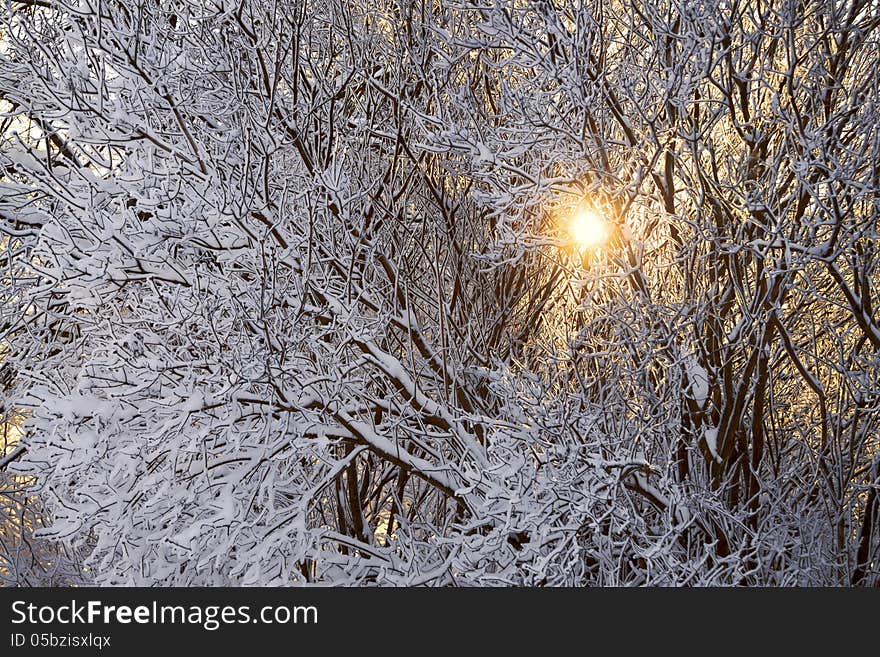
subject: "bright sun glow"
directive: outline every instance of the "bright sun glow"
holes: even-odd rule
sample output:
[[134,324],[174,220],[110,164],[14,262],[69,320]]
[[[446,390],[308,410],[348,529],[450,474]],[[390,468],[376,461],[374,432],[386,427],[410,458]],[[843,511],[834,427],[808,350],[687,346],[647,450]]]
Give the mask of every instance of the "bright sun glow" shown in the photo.
[[598,213],[590,209],[581,209],[574,214],[569,224],[568,230],[571,236],[580,248],[585,248],[597,246],[605,242],[608,238],[608,226]]

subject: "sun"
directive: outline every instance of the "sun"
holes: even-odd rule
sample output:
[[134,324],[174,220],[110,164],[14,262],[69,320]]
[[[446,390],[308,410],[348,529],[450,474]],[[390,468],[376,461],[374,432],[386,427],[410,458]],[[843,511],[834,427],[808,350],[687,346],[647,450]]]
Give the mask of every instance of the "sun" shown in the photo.
[[606,242],[609,236],[609,226],[597,212],[588,208],[583,208],[575,212],[568,225],[568,232],[580,248],[588,248],[598,246]]

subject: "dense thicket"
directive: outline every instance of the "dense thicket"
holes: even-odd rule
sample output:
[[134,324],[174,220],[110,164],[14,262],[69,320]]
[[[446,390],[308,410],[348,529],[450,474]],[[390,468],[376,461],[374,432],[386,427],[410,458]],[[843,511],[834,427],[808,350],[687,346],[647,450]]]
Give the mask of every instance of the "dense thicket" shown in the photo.
[[[156,0],[3,1],[0,58],[0,208],[4,409],[22,437],[1,467],[9,486],[47,506],[49,529],[23,523],[7,545],[28,545],[34,558],[0,561],[9,581],[29,581],[56,549],[100,584],[525,584],[875,584],[880,583],[878,225],[880,178],[880,5],[869,0],[478,2],[450,0]],[[598,247],[572,245],[566,219],[584,205],[606,218],[609,235]]]

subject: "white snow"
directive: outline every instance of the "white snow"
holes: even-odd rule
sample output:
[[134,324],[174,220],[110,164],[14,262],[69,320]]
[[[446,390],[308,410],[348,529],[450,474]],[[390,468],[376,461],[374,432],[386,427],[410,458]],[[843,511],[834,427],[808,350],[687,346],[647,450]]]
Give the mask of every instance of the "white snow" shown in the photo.
[[721,463],[721,458],[718,451],[717,440],[718,431],[717,427],[706,427],[704,430],[704,438],[708,449],[713,458],[719,463]]
[[687,375],[690,385],[690,392],[693,399],[697,402],[700,407],[704,407],[707,399],[709,390],[708,383],[708,372],[691,357],[686,360]]

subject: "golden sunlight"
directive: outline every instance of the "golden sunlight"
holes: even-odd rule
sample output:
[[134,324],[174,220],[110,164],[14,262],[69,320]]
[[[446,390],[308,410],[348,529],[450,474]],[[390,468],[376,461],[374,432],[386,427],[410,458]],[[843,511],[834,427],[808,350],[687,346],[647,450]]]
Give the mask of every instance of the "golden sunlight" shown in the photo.
[[607,241],[610,233],[608,224],[595,210],[588,208],[581,208],[573,214],[568,226],[568,232],[580,248],[588,248],[597,246]]

